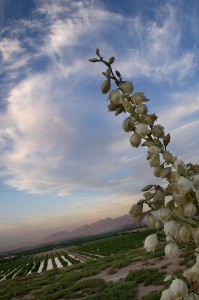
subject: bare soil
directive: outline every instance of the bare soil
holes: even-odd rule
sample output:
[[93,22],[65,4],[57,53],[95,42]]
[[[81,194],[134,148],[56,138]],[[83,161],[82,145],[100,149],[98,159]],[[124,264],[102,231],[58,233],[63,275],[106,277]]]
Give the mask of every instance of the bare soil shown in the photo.
[[[162,258],[156,258],[150,259],[144,262],[145,261],[138,261],[127,266],[123,268],[117,269],[117,273],[108,275],[109,268],[93,276],[86,278],[87,281],[87,279],[99,278],[108,281],[116,282],[123,279],[128,275],[129,271],[137,270],[143,268],[148,268],[161,269],[167,273],[170,274],[177,271],[177,270],[181,270],[185,269],[185,266],[180,265],[180,261],[184,260],[178,257],[172,258],[160,257]],[[152,285],[144,286],[142,282],[141,284],[138,285],[138,299],[140,300],[145,296],[151,293],[151,292],[160,291],[163,289],[164,285],[156,286]],[[83,279],[79,281],[81,281],[85,280],[85,279]]]

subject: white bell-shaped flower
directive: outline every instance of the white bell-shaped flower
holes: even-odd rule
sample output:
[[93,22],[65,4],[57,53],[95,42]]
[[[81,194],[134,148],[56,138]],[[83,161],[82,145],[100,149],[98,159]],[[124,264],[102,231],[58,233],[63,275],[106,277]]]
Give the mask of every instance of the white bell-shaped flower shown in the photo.
[[163,138],[165,134],[164,131],[164,127],[163,127],[160,125],[155,125],[154,127],[153,125],[152,132],[153,136],[159,138]]
[[137,105],[137,113],[140,115],[146,115],[148,111],[148,109],[146,105],[141,103]]
[[177,183],[177,187],[180,194],[185,194],[191,190],[195,191],[195,188],[192,182],[186,178],[182,176],[181,176],[178,181]]
[[149,129],[147,125],[143,123],[139,123],[136,128],[135,130],[137,134],[141,135],[139,136],[143,138],[147,136],[146,135],[149,133]]
[[171,214],[170,209],[166,207],[161,207],[158,211],[159,216],[162,222],[166,222],[169,218]]
[[158,241],[157,238],[157,234],[152,234],[148,236],[145,240],[144,244],[144,248],[145,248],[147,252],[154,252]]
[[179,249],[177,245],[174,241],[172,241],[168,243],[165,248],[165,253],[166,257],[171,258],[177,256],[179,253]]
[[124,81],[123,83],[122,81],[121,88],[124,93],[125,94],[129,95],[130,94],[133,92],[134,87],[132,83],[128,81]]
[[171,289],[167,289],[163,291],[161,296],[160,300],[174,300],[174,298],[170,290]]
[[191,202],[187,204],[184,209],[184,216],[188,217],[192,217],[196,215],[197,211],[197,209],[195,205]]
[[155,146],[150,146],[148,149],[148,154],[149,158],[153,157],[160,153],[161,149],[159,147]]
[[168,235],[173,236],[178,233],[179,228],[178,227],[177,223],[175,221],[171,220],[169,221],[164,224],[164,231],[166,236]]
[[156,229],[156,224],[157,220],[155,216],[153,214],[149,213],[148,212],[146,222],[148,227],[151,229]]
[[199,264],[197,263],[195,263],[191,268],[185,271],[184,271],[183,275],[187,280],[187,281],[191,283],[192,282],[194,282],[199,281]]
[[180,230],[179,235],[181,241],[185,242],[189,242],[191,238],[192,234],[191,230],[187,225],[183,225]]
[[177,278],[173,280],[169,288],[175,300],[181,300],[188,295],[188,289],[186,284],[183,280],[179,279],[177,279]]
[[120,91],[118,90],[112,90],[109,94],[109,98],[111,103],[116,105],[121,103],[122,101],[122,95]]
[[184,164],[185,163],[180,160],[176,159],[174,163],[174,166],[177,171],[180,175],[183,175],[187,170],[187,166]]
[[135,92],[131,98],[131,102],[133,102],[135,104],[140,104],[140,103],[148,101],[149,100],[145,97],[144,93],[140,92],[137,92],[136,94]]
[[160,156],[158,153],[155,157],[154,155],[150,160],[149,158],[149,163],[151,167],[156,167],[160,165]]
[[141,142],[141,138],[140,135],[135,132],[129,137],[131,138],[129,138],[131,145],[131,146],[136,147],[136,148],[140,146]]

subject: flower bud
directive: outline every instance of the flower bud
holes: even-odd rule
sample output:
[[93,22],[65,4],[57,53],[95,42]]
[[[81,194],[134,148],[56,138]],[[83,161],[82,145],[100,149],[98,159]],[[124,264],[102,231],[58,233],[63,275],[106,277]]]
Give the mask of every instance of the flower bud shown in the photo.
[[149,213],[148,212],[146,222],[148,227],[151,229],[155,229],[156,227],[156,221],[157,221],[153,214]]
[[191,190],[195,191],[195,187],[194,187],[193,183],[186,178],[182,176],[181,176],[178,181],[177,183],[177,187],[179,191],[179,193],[184,194],[185,194]]
[[110,79],[108,79],[104,81],[101,86],[101,91],[104,95],[105,94],[109,91],[111,87],[111,83]]
[[191,267],[191,271],[193,274],[192,281],[195,282],[195,281],[199,281],[199,264],[197,263],[196,263]]
[[192,217],[196,215],[197,211],[197,210],[196,206],[192,203],[191,202],[187,204],[184,209],[184,216],[188,217]]
[[156,210],[160,209],[161,206],[164,205],[165,198],[165,194],[160,191],[159,192],[158,190],[153,198],[153,205],[155,209]]
[[164,151],[162,155],[164,160],[168,163],[173,164],[174,162],[174,158],[172,154],[168,151]]
[[127,118],[123,121],[122,126],[125,132],[126,130],[126,132],[133,131],[135,128],[135,124],[134,120],[130,117]]
[[181,193],[174,192],[172,195],[174,202],[178,205],[183,205],[185,203],[186,199],[187,198],[183,195],[185,194],[179,194]]
[[115,57],[111,57],[109,60],[109,64],[111,64],[115,61]]
[[190,284],[192,281],[193,274],[191,270],[192,269],[189,269],[185,271],[184,270],[183,275]]
[[133,91],[134,87],[132,83],[127,81],[124,81],[123,83],[122,81],[121,88],[124,93],[125,94],[130,95]]
[[157,238],[157,234],[152,234],[148,236],[145,240],[144,244],[144,248],[145,248],[147,252],[152,252],[150,251],[154,252],[158,241]]
[[169,218],[171,214],[170,210],[168,209],[170,208],[162,207],[158,210],[158,212],[159,216],[161,220],[161,221],[165,223]]
[[154,169],[154,176],[159,177],[160,177],[162,172],[164,168],[162,165],[157,165]]
[[148,149],[148,157],[149,159],[153,157],[154,157],[160,153],[161,149],[159,147],[155,146],[150,146]]
[[116,105],[121,104],[123,99],[122,96],[122,95],[119,90],[113,90],[109,93],[109,97],[111,104],[115,104]]
[[132,206],[129,212],[133,217],[137,217],[138,215],[142,214],[143,207],[144,206],[140,204],[136,204]]
[[178,233],[179,228],[178,227],[177,223],[175,221],[171,220],[169,221],[167,221],[164,225],[164,229],[165,235],[169,235],[173,236]]
[[192,234],[191,230],[190,229],[187,225],[183,225],[180,230],[179,233],[180,240],[184,242],[189,242],[191,238]]
[[144,189],[143,187],[141,191],[143,191],[141,192],[148,191],[154,186],[152,184],[144,186]]
[[131,146],[136,147],[136,148],[140,146],[141,142],[141,138],[135,131],[130,137],[129,139],[131,144]]
[[169,133],[163,137],[163,141],[165,148],[170,142],[170,134]]
[[138,124],[135,130],[138,135],[139,133],[140,137],[143,137],[141,138],[147,137],[145,136],[149,133],[149,129],[147,125],[143,123],[139,123],[141,124]]
[[100,61],[96,58],[93,58],[89,59],[89,61],[95,63],[95,62],[99,62]]
[[146,115],[148,111],[148,109],[146,105],[145,104],[141,104],[141,103],[137,105],[137,113],[140,115]]
[[173,171],[172,171],[168,179],[170,183],[177,183],[180,177],[180,176],[177,172]]
[[179,299],[179,300],[184,298],[184,297],[188,295],[188,289],[186,284],[183,280],[179,279],[174,279],[171,284],[169,288],[174,298],[175,299]]
[[130,113],[134,112],[134,109],[132,105],[129,101],[124,100],[123,102],[123,106],[125,110],[125,111]]
[[154,114],[150,115],[148,115],[144,116],[143,121],[144,123],[150,126],[153,126],[154,122],[157,120],[157,116]]
[[143,195],[147,201],[151,200],[155,194],[151,192],[145,192]]
[[106,77],[109,78],[111,74],[111,69],[109,68],[108,67],[105,73]]
[[166,282],[171,281],[174,277],[174,276],[170,274],[166,276],[164,280],[164,282]]
[[179,249],[177,245],[174,241],[172,241],[168,243],[165,248],[165,253],[166,257],[171,258],[172,258],[178,255],[179,251]]
[[149,160],[150,167],[156,167],[160,165],[160,155],[158,154],[155,156],[154,156],[150,159]]
[[174,166],[175,168],[180,175],[182,175],[187,171],[187,167],[182,161],[177,159],[176,161],[175,159]]
[[164,132],[164,127],[163,127],[160,125],[155,125],[154,127],[153,125],[152,132],[153,136],[159,138],[163,138],[165,133]]
[[134,223],[137,224],[141,222],[144,218],[146,215],[146,213],[142,213],[138,215],[134,218]]
[[190,282],[192,282],[199,281],[199,264],[197,263],[195,263],[191,268],[191,269],[186,270],[183,274],[184,277]]
[[160,300],[174,300],[174,298],[170,290],[171,289],[166,289],[162,292]]
[[149,99],[146,98],[144,94],[145,93],[138,92],[137,93],[133,93],[135,94],[131,97],[131,102],[135,104],[139,104],[143,102],[147,102]]

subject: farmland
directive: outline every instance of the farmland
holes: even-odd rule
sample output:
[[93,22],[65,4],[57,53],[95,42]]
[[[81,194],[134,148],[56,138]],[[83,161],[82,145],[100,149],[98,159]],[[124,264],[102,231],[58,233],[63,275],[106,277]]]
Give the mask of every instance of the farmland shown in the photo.
[[[170,262],[165,260],[161,260],[161,267],[156,268],[155,263],[160,261],[159,257],[163,254],[163,249],[164,245],[159,245],[155,253],[146,253],[141,245],[144,238],[150,233],[145,231],[138,233],[132,233],[116,235],[111,237],[83,243],[78,246],[72,246],[36,254],[4,259],[0,262],[0,274],[1,278],[0,287],[0,300],[28,299],[50,300],[63,299],[105,300],[117,299],[121,300],[136,299],[159,299],[161,289],[163,289],[162,283]],[[140,292],[139,286],[151,286],[155,290],[148,296],[143,296],[139,294]],[[159,285],[161,287],[155,288]]]

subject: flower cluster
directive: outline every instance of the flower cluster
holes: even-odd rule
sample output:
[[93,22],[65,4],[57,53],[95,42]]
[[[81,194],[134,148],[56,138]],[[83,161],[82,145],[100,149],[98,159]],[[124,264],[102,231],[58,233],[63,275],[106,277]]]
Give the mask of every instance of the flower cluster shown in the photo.
[[[158,237],[164,235],[166,240],[165,253],[166,257],[171,258],[179,254],[179,246],[184,243],[191,241],[195,242],[196,246],[195,254],[196,258],[194,265],[183,273],[185,281],[171,277],[173,280],[168,290],[163,291],[161,299],[199,299],[198,295],[192,291],[192,293],[188,293],[187,284],[189,285],[195,282],[199,282],[199,165],[188,164],[187,165],[166,148],[170,142],[170,133],[166,134],[163,126],[156,124],[157,118],[156,114],[149,114],[146,102],[150,101],[143,93],[139,92],[133,93],[134,87],[131,82],[123,80],[119,71],[113,72],[112,65],[115,59],[112,56],[109,61],[105,61],[97,48],[96,52],[97,58],[90,59],[91,62],[102,62],[107,68],[103,74],[106,78],[101,85],[101,92],[108,95],[109,104],[108,107],[109,111],[114,111],[116,116],[124,112],[128,114],[122,125],[123,130],[131,134],[129,139],[131,146],[137,148],[144,145],[147,149],[147,159],[154,172],[154,176],[167,180],[163,187],[159,185],[149,184],[142,189],[143,195],[143,199],[139,200],[137,204],[133,205],[130,212],[136,222],[140,222],[145,218],[149,228],[157,230],[157,233],[150,235],[145,239],[144,246],[146,250],[154,252],[158,241]],[[111,89],[111,84],[113,80],[116,85],[116,89]]]

